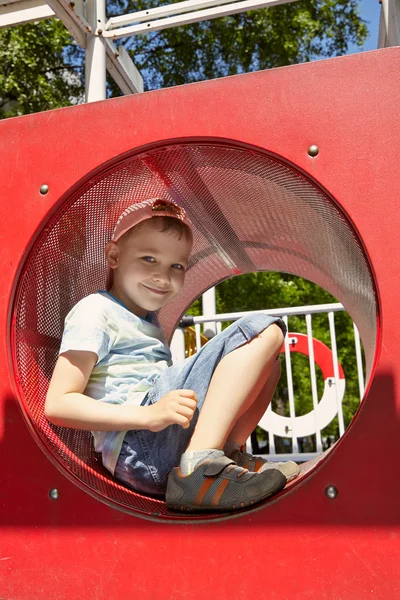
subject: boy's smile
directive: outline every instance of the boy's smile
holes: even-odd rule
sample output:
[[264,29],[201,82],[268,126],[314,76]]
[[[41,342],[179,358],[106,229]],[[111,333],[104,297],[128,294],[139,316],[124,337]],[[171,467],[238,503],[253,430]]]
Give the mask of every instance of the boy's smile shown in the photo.
[[109,268],[113,269],[113,284],[110,292],[114,295],[130,310],[135,314],[144,318],[148,312],[157,310],[175,297],[182,289],[184,283],[185,273],[193,242],[184,235],[180,236],[176,231],[162,231],[159,223],[155,220],[149,219],[138,228],[128,232],[116,242],[110,242],[106,247],[106,256]]
[[161,295],[164,295],[169,292],[167,291],[165,291],[151,288],[142,284],[145,288],[154,293]]

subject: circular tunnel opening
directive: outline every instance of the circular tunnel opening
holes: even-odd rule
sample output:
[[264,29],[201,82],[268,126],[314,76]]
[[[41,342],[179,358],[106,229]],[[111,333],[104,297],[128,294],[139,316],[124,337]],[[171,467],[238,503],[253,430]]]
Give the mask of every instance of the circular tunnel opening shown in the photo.
[[[356,328],[350,316],[330,293],[308,280],[287,273],[270,271],[260,271],[229,278],[215,287],[217,315],[204,321],[201,297],[188,308],[184,322],[190,324],[185,330],[186,355],[190,356],[211,337],[231,324],[235,319],[255,311],[264,311],[284,319],[288,329],[287,343],[281,349],[281,376],[273,396],[271,405],[261,419],[248,442],[248,450],[256,455],[262,455],[270,460],[293,460],[302,463],[318,457],[324,451],[330,449],[343,434],[357,411],[364,392],[365,371],[363,361],[363,353]],[[310,357],[310,343],[313,339],[313,358]]]
[[[365,352],[367,380],[372,370],[377,334],[377,303],[374,282],[362,242],[338,203],[305,174],[281,159],[257,148],[242,147],[233,142],[181,141],[177,143],[169,142],[151,150],[133,152],[90,175],[59,203],[38,235],[23,265],[17,282],[13,310],[15,325],[10,332],[15,378],[21,405],[35,438],[51,461],[68,477],[87,492],[110,505],[135,515],[158,520],[188,521],[188,516],[170,512],[163,501],[140,495],[119,483],[103,468],[100,457],[95,453],[90,433],[50,425],[43,413],[46,391],[57,357],[66,313],[83,297],[105,287],[106,266],[103,251],[118,217],[131,202],[158,197],[175,201],[186,210],[194,226],[194,247],[183,292],[158,314],[168,340],[188,306],[208,288],[234,275],[260,271],[276,271],[290,273],[310,280],[326,290],[342,303],[358,327]],[[222,515],[190,516],[191,520],[211,520]]]

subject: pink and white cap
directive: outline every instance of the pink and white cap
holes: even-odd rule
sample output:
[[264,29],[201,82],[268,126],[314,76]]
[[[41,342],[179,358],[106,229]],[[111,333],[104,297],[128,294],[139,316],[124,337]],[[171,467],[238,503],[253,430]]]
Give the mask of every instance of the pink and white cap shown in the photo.
[[[118,219],[113,232],[111,240],[115,242],[131,229],[143,221],[156,217],[169,217],[176,218],[189,227],[192,232],[193,227],[191,222],[187,216],[185,210],[177,205],[176,203],[158,198],[152,198],[131,205],[122,213]],[[107,271],[106,288],[109,291],[113,282],[113,272],[109,267]]]
[[151,218],[159,216],[176,218],[186,224],[192,231],[192,224],[188,218],[184,209],[180,207],[172,201],[163,200],[159,198],[143,200],[142,202],[130,205],[120,216],[115,226],[112,236],[112,241],[116,241],[128,231],[141,222]]

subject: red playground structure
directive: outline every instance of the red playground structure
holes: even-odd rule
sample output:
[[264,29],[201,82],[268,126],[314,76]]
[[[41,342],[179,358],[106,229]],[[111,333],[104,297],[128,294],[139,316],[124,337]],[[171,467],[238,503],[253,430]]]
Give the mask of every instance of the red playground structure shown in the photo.
[[[0,311],[0,338],[2,346],[0,412],[1,475],[0,600],[116,600],[122,598],[181,600],[218,599],[393,600],[400,598],[400,484],[396,476],[400,452],[400,372],[396,326],[399,302],[400,246],[398,242],[400,181],[400,47],[221,79],[0,121],[0,160],[2,280]],[[76,300],[105,286],[103,249],[117,216],[130,204],[151,197],[171,198],[184,207],[195,227],[195,249],[184,292],[159,314],[166,333],[170,337],[186,308],[206,289],[233,275],[261,270],[284,271],[305,277],[331,292],[345,306],[361,333],[368,379],[365,397],[347,432],[329,452],[303,467],[302,475],[277,496],[254,509],[228,514],[188,515],[170,512],[162,501],[141,496],[117,483],[102,467],[88,433],[54,427],[44,418],[43,407],[48,380],[56,359],[64,317]]]

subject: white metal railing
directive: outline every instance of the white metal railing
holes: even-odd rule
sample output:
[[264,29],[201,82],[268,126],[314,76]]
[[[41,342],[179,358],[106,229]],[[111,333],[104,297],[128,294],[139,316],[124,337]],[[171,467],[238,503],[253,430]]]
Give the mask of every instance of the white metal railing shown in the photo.
[[[316,457],[323,451],[323,440],[321,432],[337,415],[339,436],[343,435],[345,427],[342,402],[345,391],[345,380],[338,358],[335,322],[335,313],[345,310],[341,303],[328,304],[255,311],[239,312],[193,317],[192,321],[196,338],[196,349],[201,347],[201,327],[208,323],[215,323],[217,334],[221,331],[223,322],[234,321],[249,314],[262,313],[281,317],[290,331],[289,318],[295,316],[305,316],[306,334],[299,334],[305,340],[306,335],[309,361],[313,410],[306,415],[298,416],[295,411],[295,402],[296,392],[293,383],[292,361],[290,348],[298,342],[297,338],[286,336],[284,346],[288,396],[289,416],[285,417],[275,414],[270,406],[259,424],[268,434],[269,453],[264,455],[270,460],[282,460],[291,459],[300,462]],[[326,313],[328,318],[330,341],[330,349],[326,348],[331,354],[331,368],[333,375],[326,378],[323,397],[318,399],[316,367],[317,361],[313,351],[317,344],[313,336],[312,316],[319,313]],[[358,380],[360,402],[364,394],[364,375],[360,337],[357,327],[354,323],[354,347]],[[183,331],[181,330],[175,334],[172,346],[175,360],[185,358]],[[292,452],[284,454],[275,452],[275,435],[292,439]],[[316,452],[300,452],[298,440],[309,435],[315,436],[316,444]],[[251,452],[251,443],[249,439],[247,446]]]

